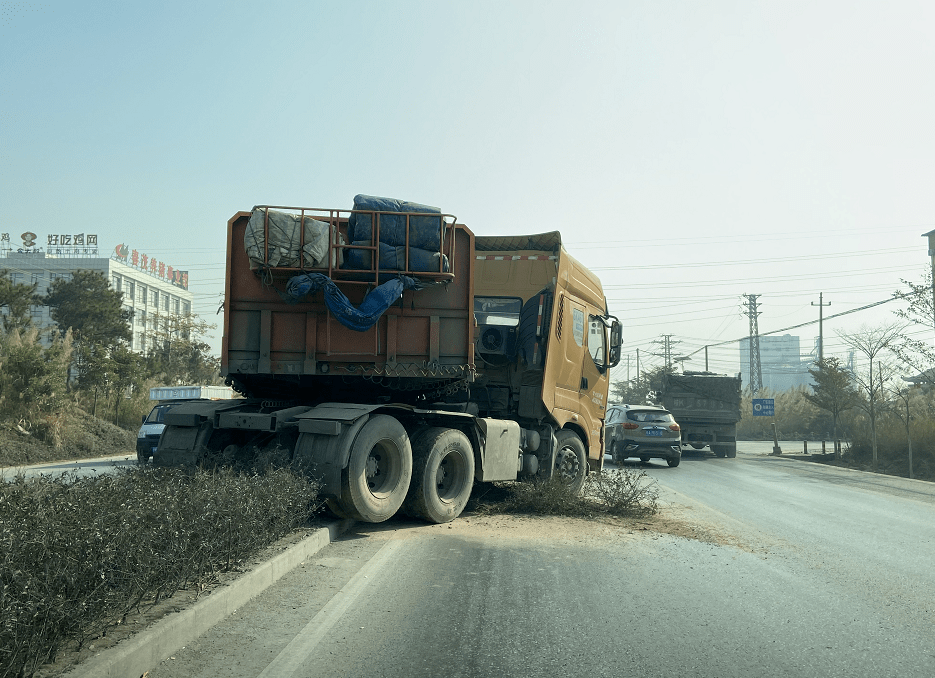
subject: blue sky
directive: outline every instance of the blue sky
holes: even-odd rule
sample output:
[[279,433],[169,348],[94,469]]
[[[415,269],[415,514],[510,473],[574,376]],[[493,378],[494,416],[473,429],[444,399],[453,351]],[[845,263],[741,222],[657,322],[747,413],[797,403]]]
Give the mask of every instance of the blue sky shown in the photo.
[[[828,316],[888,298],[904,278],[920,280],[929,262],[922,234],[935,228],[935,2],[542,2],[73,2],[0,2],[0,232],[96,233],[107,252],[122,242],[190,273],[196,312],[212,320],[223,290],[226,219],[258,203],[350,208],[355,193],[390,196],[439,206],[482,235],[560,230],[571,254],[601,274],[611,309],[625,324],[625,354],[656,352],[661,335],[672,335],[681,354],[747,334],[741,294],[761,294],[761,332],[816,320],[818,295],[823,292]],[[826,354],[842,350],[835,333],[891,320],[890,304],[825,323]],[[737,344],[711,349],[711,369],[739,370]],[[795,329],[807,351],[818,326]]]

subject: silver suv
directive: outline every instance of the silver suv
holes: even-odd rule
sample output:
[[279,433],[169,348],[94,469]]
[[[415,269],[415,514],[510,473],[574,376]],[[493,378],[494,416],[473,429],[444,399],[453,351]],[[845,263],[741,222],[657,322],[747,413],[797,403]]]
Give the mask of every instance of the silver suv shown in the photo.
[[645,462],[652,458],[664,458],[670,467],[679,466],[681,455],[681,437],[680,428],[670,412],[661,407],[646,405],[616,405],[608,408],[605,420],[605,453],[611,454],[613,461],[618,464],[628,457],[636,457]]

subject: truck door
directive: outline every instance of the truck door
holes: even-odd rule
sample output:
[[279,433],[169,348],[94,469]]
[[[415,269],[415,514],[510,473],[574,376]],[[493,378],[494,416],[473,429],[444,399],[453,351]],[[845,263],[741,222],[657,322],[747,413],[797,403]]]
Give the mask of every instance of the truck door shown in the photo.
[[557,373],[555,395],[555,407],[574,412],[579,411],[579,402],[582,385],[582,366],[585,359],[589,360],[585,346],[586,310],[584,306],[562,294],[559,301],[564,306],[559,311],[557,317],[561,325],[556,328],[556,335],[560,338],[562,359]]
[[607,373],[607,351],[606,328],[602,317],[588,314],[585,318],[585,350],[582,357],[582,366],[580,384],[578,410],[580,414],[582,427],[586,429],[590,440],[590,457],[595,458],[603,455],[602,422],[606,406],[605,400]]

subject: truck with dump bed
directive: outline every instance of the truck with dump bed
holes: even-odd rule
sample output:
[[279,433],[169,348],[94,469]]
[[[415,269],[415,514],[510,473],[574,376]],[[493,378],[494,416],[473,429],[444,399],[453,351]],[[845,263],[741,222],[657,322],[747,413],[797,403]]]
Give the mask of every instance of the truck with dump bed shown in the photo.
[[558,232],[524,236],[481,237],[435,207],[358,195],[351,210],[261,206],[233,215],[228,224],[222,375],[245,399],[180,405],[170,412],[153,463],[163,465],[210,464],[276,447],[290,451],[292,466],[318,479],[329,508],[339,516],[381,523],[401,510],[432,522],[446,522],[460,515],[476,482],[557,477],[579,492],[588,471],[602,468],[603,426],[610,368],[620,360],[621,324],[609,315],[599,279],[565,251]]
[[741,377],[698,371],[687,371],[679,374],[667,374],[663,376],[662,404],[674,417],[681,429],[681,445],[691,445],[696,451],[708,446],[717,457],[736,458],[736,424],[741,418]]

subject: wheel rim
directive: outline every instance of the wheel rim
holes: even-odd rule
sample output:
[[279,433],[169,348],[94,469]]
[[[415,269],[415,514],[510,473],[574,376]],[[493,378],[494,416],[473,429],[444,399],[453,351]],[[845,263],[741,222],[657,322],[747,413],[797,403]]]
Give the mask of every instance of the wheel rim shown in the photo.
[[563,447],[558,452],[556,462],[556,471],[561,479],[568,482],[574,481],[577,477],[580,471],[580,463],[577,455],[571,447]]
[[379,498],[386,498],[398,484],[401,471],[401,464],[399,460],[401,453],[393,442],[389,440],[383,440],[375,444],[368,455],[365,464],[365,476],[368,489],[373,496]]
[[462,455],[453,451],[446,454],[439,464],[435,477],[436,490],[438,498],[444,502],[449,503],[458,498],[463,485],[467,470],[467,465]]

